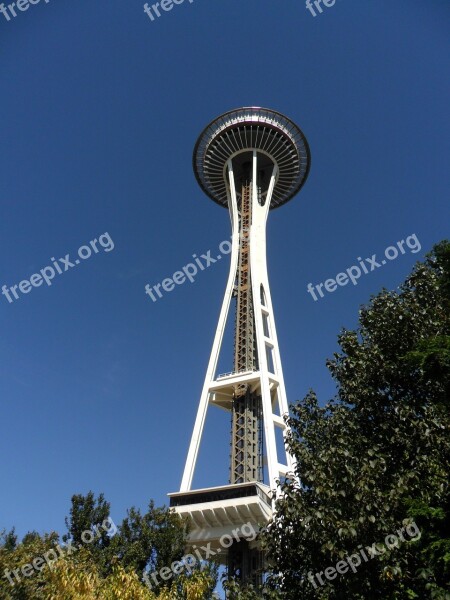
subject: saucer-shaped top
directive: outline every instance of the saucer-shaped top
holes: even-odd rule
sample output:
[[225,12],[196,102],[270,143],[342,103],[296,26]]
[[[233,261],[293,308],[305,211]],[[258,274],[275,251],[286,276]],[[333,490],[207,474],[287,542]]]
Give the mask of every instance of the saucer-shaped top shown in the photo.
[[213,120],[200,135],[194,148],[193,165],[195,175],[200,186],[210,198],[224,207],[228,207],[226,168],[228,160],[242,153],[256,150],[278,165],[278,173],[270,205],[271,209],[278,207],[290,200],[300,190],[307,178],[310,166],[310,152],[306,138],[297,125],[280,113],[259,107],[250,107],[230,111]]

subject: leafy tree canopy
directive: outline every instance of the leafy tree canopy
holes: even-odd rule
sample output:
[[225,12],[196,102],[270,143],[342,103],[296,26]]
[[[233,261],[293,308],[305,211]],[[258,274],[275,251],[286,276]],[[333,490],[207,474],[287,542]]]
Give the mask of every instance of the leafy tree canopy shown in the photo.
[[213,564],[183,571],[166,580],[160,577],[152,586],[145,583],[144,575],[152,585],[151,575],[158,573],[162,567],[168,567],[183,557],[187,531],[186,523],[177,515],[165,507],[157,508],[151,500],[147,511],[143,514],[132,506],[123,522],[116,525],[110,515],[110,506],[101,493],[97,499],[92,491],[85,495],[73,495],[70,516],[66,519],[67,533],[60,539],[56,532],[43,535],[33,532],[26,534],[19,544],[14,530],[0,534],[0,600],[207,600],[211,598],[217,581],[217,569]]
[[[337,396],[324,406],[320,405],[313,391],[293,408],[292,416],[287,419],[292,431],[289,441],[290,452],[296,457],[296,478],[282,483],[283,497],[278,503],[276,517],[263,537],[272,568],[271,586],[279,589],[282,598],[358,600],[375,599],[450,599],[450,515],[449,498],[450,440],[449,396],[450,362],[450,242],[444,241],[435,247],[424,263],[419,263],[398,291],[383,290],[359,311],[359,328],[355,331],[344,330],[339,337],[340,351],[326,364],[337,384]],[[420,532],[420,540],[404,535],[405,541],[365,561],[360,553],[361,566],[344,574],[329,571],[329,580],[324,571],[374,543],[383,543],[387,535],[395,534],[408,524],[413,531],[413,520]],[[323,585],[313,576],[321,572]]]

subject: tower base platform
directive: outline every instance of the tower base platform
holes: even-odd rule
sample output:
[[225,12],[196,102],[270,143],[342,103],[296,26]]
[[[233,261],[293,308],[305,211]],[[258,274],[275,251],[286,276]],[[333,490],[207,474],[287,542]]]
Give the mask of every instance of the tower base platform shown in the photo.
[[229,537],[235,541],[252,537],[252,528],[255,534],[271,519],[273,514],[271,493],[269,487],[257,482],[248,483],[209,488],[169,494],[170,500],[170,507],[182,516],[188,517],[192,527],[188,539],[187,551],[195,545],[210,543],[210,548],[220,556],[220,552],[226,559]]

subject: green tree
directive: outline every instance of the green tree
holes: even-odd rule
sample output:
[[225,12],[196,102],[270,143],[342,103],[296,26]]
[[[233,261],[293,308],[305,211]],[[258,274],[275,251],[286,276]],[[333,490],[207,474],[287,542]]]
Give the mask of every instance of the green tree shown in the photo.
[[[176,514],[165,507],[157,508],[151,500],[147,511],[143,514],[135,507],[129,510],[125,519],[116,527],[110,517],[110,507],[101,493],[97,499],[92,491],[85,495],[73,495],[70,516],[65,520],[68,530],[58,552],[59,536],[56,532],[42,536],[35,532],[27,533],[19,543],[14,530],[0,534],[0,600],[210,600],[217,581],[217,569],[214,564],[207,564],[172,577],[167,581],[159,577],[160,584],[150,589],[143,580],[144,572],[150,575],[180,559],[184,553],[187,531],[186,523]],[[41,560],[42,570],[29,567],[36,558]],[[47,552],[48,563],[43,563]]]
[[251,584],[244,584],[235,578],[229,578],[225,572],[222,582],[224,591],[226,592],[226,598],[230,600],[259,600],[263,598],[266,600],[278,600],[282,597],[277,589],[270,589],[266,586],[261,589],[257,589]]
[[146,569],[151,572],[158,571],[162,568],[181,558],[184,552],[187,529],[186,523],[175,513],[164,507],[158,509],[151,500],[146,513],[142,514],[139,510],[133,507],[129,510],[127,516],[118,527],[118,531],[112,541],[110,552],[120,560],[124,567],[130,567],[141,577]]
[[45,600],[45,584],[48,573],[30,568],[28,577],[23,574],[22,569],[25,565],[31,565],[36,558],[41,558],[49,551],[54,549],[59,540],[58,534],[54,532],[42,536],[35,532],[27,533],[21,542],[18,542],[13,529],[13,531],[0,537],[0,600]]
[[105,499],[103,493],[96,498],[94,492],[90,491],[86,495],[78,494],[72,496],[71,501],[70,517],[66,517],[65,521],[68,532],[62,538],[65,543],[70,542],[74,547],[78,548],[89,544],[89,550],[94,553],[99,557],[103,555],[105,550],[109,546],[111,539],[108,531],[107,524],[110,517],[110,505]]
[[[340,351],[327,363],[338,389],[336,397],[321,407],[313,391],[295,407],[288,421],[292,431],[288,446],[296,459],[296,480],[281,482],[283,497],[278,503],[276,517],[262,537],[273,568],[270,584],[280,590],[283,598],[358,600],[366,599],[399,600],[415,598],[447,599],[450,579],[449,515],[450,426],[449,412],[450,342],[450,243],[445,241],[435,247],[424,263],[419,263],[397,292],[383,290],[359,311],[359,328],[355,331],[344,330],[339,337]],[[405,539],[399,545],[365,561],[354,572],[325,577],[325,569],[375,543],[379,543],[414,520],[422,533],[420,540]],[[321,571],[323,586],[312,576]]]

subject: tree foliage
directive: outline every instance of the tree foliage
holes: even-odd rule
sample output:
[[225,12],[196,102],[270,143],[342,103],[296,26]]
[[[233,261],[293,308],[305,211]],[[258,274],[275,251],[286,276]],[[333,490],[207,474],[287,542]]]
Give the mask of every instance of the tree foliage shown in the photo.
[[[282,483],[283,498],[278,502],[276,517],[264,536],[264,542],[273,566],[271,585],[279,588],[283,598],[360,600],[373,599],[450,598],[450,513],[449,509],[450,431],[449,407],[450,353],[450,243],[442,242],[424,262],[417,265],[398,291],[383,290],[359,311],[359,328],[355,331],[344,330],[339,337],[340,350],[327,364],[338,387],[336,397],[322,407],[313,392],[295,406],[288,422],[292,431],[288,446],[296,459],[296,478]],[[420,540],[409,539],[362,564],[356,571],[328,580],[323,575],[326,568],[374,543],[382,543],[387,535],[394,534],[413,519],[422,533]],[[323,585],[307,577],[322,572]]]
[[[148,576],[182,558],[187,534],[186,523],[177,515],[165,507],[157,508],[151,500],[147,511],[143,514],[134,507],[129,510],[125,519],[115,529],[111,528],[110,506],[101,494],[98,498],[91,491],[86,495],[73,495],[70,516],[66,519],[67,533],[60,539],[56,531],[42,536],[35,532],[27,533],[19,544],[15,531],[3,532],[0,537],[0,600],[207,600],[212,597],[217,578],[217,569],[211,564],[173,576],[170,580],[158,579],[159,585],[148,586],[143,579],[144,572]],[[39,569],[29,568],[29,575],[24,575],[22,570],[25,565],[30,565],[40,557]],[[43,557],[50,552],[49,561],[45,563]],[[17,576],[12,572],[18,569]]]
[[129,510],[127,516],[118,528],[118,532],[114,537],[111,544],[111,553],[118,558],[123,566],[132,569],[141,576],[147,568],[152,572],[157,571],[182,557],[184,550],[187,531],[186,525],[177,514],[162,508],[155,507],[154,503],[150,502],[147,513],[143,514],[137,509],[133,507]]
[[110,517],[110,505],[105,499],[102,493],[96,499],[93,492],[89,491],[85,496],[81,494],[76,494],[72,496],[71,503],[70,516],[65,518],[65,522],[68,532],[62,537],[63,543],[71,542],[75,548],[86,546],[87,533],[91,534],[93,538],[89,543],[89,550],[91,554],[95,555],[98,564],[105,568],[105,558],[107,554],[107,550],[111,542],[111,537],[104,525]]

